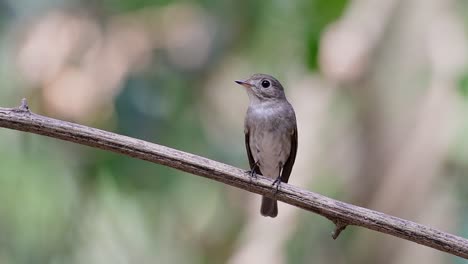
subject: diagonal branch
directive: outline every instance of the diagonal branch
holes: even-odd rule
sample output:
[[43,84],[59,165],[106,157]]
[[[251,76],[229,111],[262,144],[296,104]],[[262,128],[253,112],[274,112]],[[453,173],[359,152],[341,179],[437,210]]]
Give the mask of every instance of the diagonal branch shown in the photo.
[[46,136],[106,150],[170,167],[196,175],[208,178],[255,193],[272,197],[291,205],[322,215],[335,223],[336,228],[332,238],[336,238],[347,225],[355,225],[408,240],[464,258],[468,258],[468,240],[464,238],[450,234],[413,222],[368,209],[341,202],[288,184],[282,183],[279,191],[275,195],[276,189],[272,185],[272,180],[259,176],[256,180],[252,180],[244,170],[192,154],[129,137],[85,126],[46,117],[31,113],[24,98],[19,108],[0,108],[0,127],[23,131]]

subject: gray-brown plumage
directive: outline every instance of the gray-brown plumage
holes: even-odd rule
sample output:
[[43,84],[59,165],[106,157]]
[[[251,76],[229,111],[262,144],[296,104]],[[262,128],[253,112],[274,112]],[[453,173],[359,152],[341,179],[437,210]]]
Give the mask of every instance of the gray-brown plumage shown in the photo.
[[[266,74],[254,74],[249,79],[235,82],[245,87],[250,101],[245,120],[245,143],[251,170],[253,174],[260,174],[264,176],[276,179],[275,183],[279,185],[282,182],[287,183],[295,160],[297,148],[297,130],[295,113],[291,105],[287,100],[282,86],[278,80],[271,76]],[[278,213],[277,201],[267,197],[262,198],[261,212],[262,216],[276,217]]]

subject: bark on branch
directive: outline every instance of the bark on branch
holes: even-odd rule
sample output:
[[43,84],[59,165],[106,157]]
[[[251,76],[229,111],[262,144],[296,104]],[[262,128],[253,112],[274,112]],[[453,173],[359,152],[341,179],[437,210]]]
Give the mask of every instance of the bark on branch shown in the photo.
[[31,113],[24,98],[19,108],[0,108],[0,127],[33,133],[106,150],[170,167],[186,172],[211,179],[255,193],[275,198],[283,202],[321,215],[331,220],[336,226],[333,238],[338,237],[339,233],[348,225],[359,226],[398,237],[404,239],[464,258],[468,258],[468,240],[430,227],[375,211],[339,201],[284,183],[275,195],[276,188],[272,186],[272,180],[259,176],[256,180],[252,180],[244,170],[192,154],[129,137],[85,126],[46,117]]

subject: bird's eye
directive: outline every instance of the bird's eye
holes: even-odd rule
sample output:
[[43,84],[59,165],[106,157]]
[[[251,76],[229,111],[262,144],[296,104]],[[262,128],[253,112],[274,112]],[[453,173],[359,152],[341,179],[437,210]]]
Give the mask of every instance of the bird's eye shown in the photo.
[[270,82],[267,80],[263,80],[261,84],[263,88],[268,88],[270,86]]

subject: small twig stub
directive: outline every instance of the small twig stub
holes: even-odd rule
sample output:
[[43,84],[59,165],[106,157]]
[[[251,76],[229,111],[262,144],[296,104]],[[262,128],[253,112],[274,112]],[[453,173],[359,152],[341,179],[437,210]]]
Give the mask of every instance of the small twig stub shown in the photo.
[[344,222],[340,220],[331,220],[333,221],[335,225],[335,229],[332,233],[332,237],[335,241],[341,233],[341,232],[349,225]]
[[29,109],[29,108],[26,98],[23,98],[21,101],[21,102],[20,106],[19,106],[15,108],[11,109],[14,112],[30,112]]

